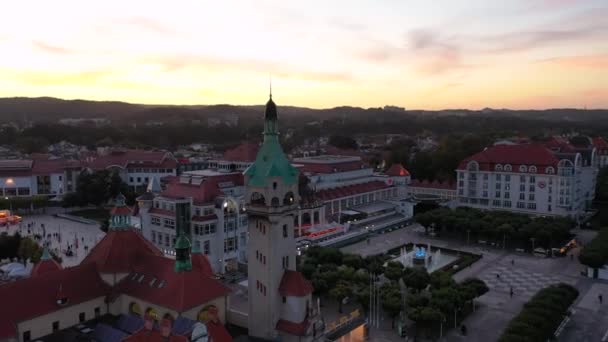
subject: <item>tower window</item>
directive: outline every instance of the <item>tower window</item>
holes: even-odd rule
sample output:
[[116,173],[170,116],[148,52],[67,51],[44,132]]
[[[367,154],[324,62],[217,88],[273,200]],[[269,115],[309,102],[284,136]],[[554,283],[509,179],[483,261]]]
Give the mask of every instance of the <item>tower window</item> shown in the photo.
[[273,182],[273,189],[276,190],[277,188],[277,182]]
[[283,225],[283,237],[286,238],[288,237],[288,234],[287,225]]
[[284,295],[282,298],[282,302],[285,303],[286,303],[286,298]]

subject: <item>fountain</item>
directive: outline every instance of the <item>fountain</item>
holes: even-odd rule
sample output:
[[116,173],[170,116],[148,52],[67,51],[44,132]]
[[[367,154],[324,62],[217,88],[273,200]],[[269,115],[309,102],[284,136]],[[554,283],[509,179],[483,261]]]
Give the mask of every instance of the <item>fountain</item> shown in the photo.
[[430,244],[426,246],[418,246],[414,244],[412,250],[409,252],[405,246],[401,248],[400,255],[393,261],[399,261],[406,267],[423,267],[430,273],[456,260],[457,257],[450,255],[442,255],[441,251],[438,247],[433,254]]

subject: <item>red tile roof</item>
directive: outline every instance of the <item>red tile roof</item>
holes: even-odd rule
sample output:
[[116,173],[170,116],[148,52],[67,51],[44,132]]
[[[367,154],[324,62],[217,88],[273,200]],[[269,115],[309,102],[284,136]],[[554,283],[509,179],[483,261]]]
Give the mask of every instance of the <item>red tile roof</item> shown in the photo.
[[458,166],[458,170],[465,170],[469,161],[476,161],[479,165],[479,170],[484,171],[494,171],[496,163],[501,165],[510,164],[513,172],[517,173],[520,165],[531,166],[533,165],[537,167],[537,173],[544,173],[545,167],[551,166],[556,168],[559,161],[552,151],[540,144],[524,144],[520,145],[498,145],[487,148],[485,150],[463,160]]
[[120,207],[113,207],[110,212],[111,215],[130,215],[134,212],[127,206],[122,206]]
[[410,175],[409,171],[404,168],[401,164],[394,164],[384,173],[387,175],[393,177],[401,177],[410,176]]
[[[186,272],[175,272],[174,268],[175,260],[159,256],[145,256],[133,265],[133,269],[138,275],[135,279],[130,275],[123,279],[117,286],[117,291],[176,311],[180,313],[209,302],[214,299],[228,294],[230,289],[203,272],[201,268],[194,267],[192,271]],[[152,279],[156,279],[154,285],[150,286]],[[165,283],[159,288],[158,286],[161,282]],[[144,275],[140,282],[140,275]]]
[[289,270],[285,270],[279,286],[279,293],[283,296],[288,296],[301,297],[306,296],[312,293],[313,288],[310,282],[304,278],[304,277],[300,272]]
[[16,327],[17,323],[57,311],[62,307],[57,304],[57,297],[60,287],[63,298],[67,298],[66,306],[70,306],[101,297],[105,297],[109,291],[109,287],[101,278],[94,264],[87,264],[68,268],[58,272],[51,272],[6,284],[0,287],[0,302],[2,306],[0,313],[0,339],[16,337],[17,332]]
[[212,342],[232,342],[233,339],[224,326],[219,322],[210,321],[206,323],[208,331],[210,337]]
[[175,213],[173,211],[159,208],[152,208],[148,210],[150,214],[154,214],[168,216],[174,217],[175,215]]
[[553,151],[566,153],[567,152],[575,152],[575,147],[565,138],[558,136],[552,136],[552,137],[545,141],[543,143],[544,146]]
[[243,181],[244,181],[242,173],[231,173],[229,174],[203,177],[204,179],[199,185],[181,183],[178,177],[170,179],[166,185],[166,189],[160,195],[164,197],[179,199],[180,198],[192,198],[194,204],[199,205],[213,202],[216,197],[224,194],[220,187],[220,183],[231,182],[236,185],[243,185]]
[[321,190],[316,193],[315,196],[322,200],[327,201],[339,198],[360,194],[374,191],[382,189],[389,187],[385,182],[379,181],[372,181],[365,183],[357,184],[334,188]]
[[256,157],[260,147],[258,143],[242,143],[242,144],[232,149],[226,151],[223,156],[223,160],[230,161],[251,162],[255,161]]
[[213,271],[208,259],[207,256],[201,253],[193,253],[191,256],[192,264],[193,268],[198,269],[204,274],[208,276],[212,276],[213,275]]
[[41,260],[35,264],[33,268],[32,269],[30,276],[33,277],[42,275],[47,273],[56,271],[61,270],[63,269],[61,265],[56,261],[52,258],[45,260]]
[[123,230],[109,231],[100,242],[99,241],[82,262],[82,264],[91,263],[95,263],[101,273],[122,273],[132,271],[132,266],[142,258],[148,256],[162,256],[162,252],[155,246],[133,229]]
[[309,325],[309,321],[305,319],[302,323],[296,323],[281,319],[276,323],[276,329],[296,336],[305,336]]
[[409,185],[411,187],[427,188],[438,189],[452,190],[456,190],[456,183],[444,182],[440,182],[442,181],[435,180],[431,182],[427,180],[412,180]]
[[598,149],[603,150],[608,149],[608,142],[602,137],[597,137],[593,138],[593,145]]

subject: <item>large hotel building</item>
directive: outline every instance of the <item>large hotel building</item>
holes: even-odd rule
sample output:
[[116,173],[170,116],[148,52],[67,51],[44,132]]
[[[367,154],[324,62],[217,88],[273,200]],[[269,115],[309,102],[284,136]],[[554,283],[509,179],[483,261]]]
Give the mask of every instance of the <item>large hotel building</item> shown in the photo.
[[568,216],[580,220],[590,206],[595,194],[595,183],[600,161],[594,145],[590,139],[588,144],[574,145],[564,139],[553,138],[547,142],[535,144],[501,144],[490,147],[463,160],[457,169],[457,189],[458,205],[486,209],[505,210],[537,215],[545,215]]

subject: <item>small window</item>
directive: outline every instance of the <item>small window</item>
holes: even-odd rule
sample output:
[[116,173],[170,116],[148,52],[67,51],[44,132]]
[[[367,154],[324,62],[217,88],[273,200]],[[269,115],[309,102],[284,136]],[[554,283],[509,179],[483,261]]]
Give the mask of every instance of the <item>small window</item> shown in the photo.
[[287,225],[283,225],[283,237],[286,238],[288,237],[288,230]]
[[59,321],[56,321],[52,323],[52,331],[55,332],[59,330]]
[[158,288],[163,288],[165,283],[164,279],[163,281],[162,279],[158,285]]
[[96,307],[94,310],[94,314],[95,318],[98,318],[101,314],[100,307]]
[[152,287],[153,287],[156,281],[156,278],[154,278],[150,281],[149,286]]
[[284,295],[282,298],[282,302],[285,303],[286,303],[286,298]]
[[79,322],[81,322],[81,323],[85,321],[86,319],[86,317],[85,312],[80,312],[79,315]]
[[28,331],[23,332],[23,340],[24,342],[28,342],[31,341],[31,333],[28,329]]
[[277,188],[277,182],[273,182],[273,189],[276,190]]

